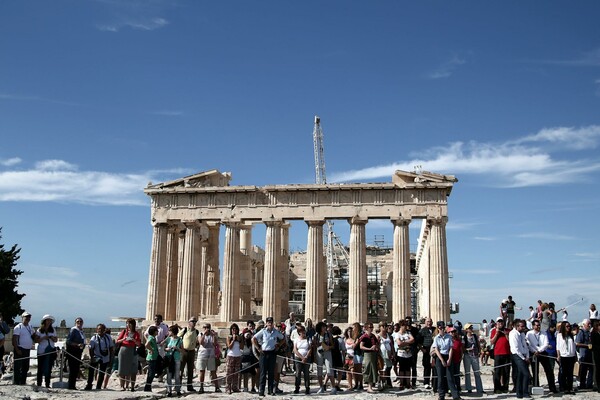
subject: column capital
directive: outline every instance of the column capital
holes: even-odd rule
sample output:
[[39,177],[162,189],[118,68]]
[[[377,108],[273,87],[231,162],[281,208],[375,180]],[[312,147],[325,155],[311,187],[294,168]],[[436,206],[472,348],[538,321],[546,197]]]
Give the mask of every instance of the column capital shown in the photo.
[[357,215],[348,219],[348,222],[353,225],[366,225],[368,222],[368,218],[361,217]]
[[263,223],[268,227],[281,227],[284,223],[284,221],[280,219],[271,219],[267,220],[263,220]]
[[412,219],[400,216],[401,217],[395,217],[390,219],[390,222],[395,226],[399,226],[408,225],[410,224]]
[[309,226],[322,226],[325,224],[325,220],[323,219],[305,219],[304,222]]
[[243,226],[244,225],[240,222],[242,221],[234,220],[225,220],[221,222],[224,226],[232,228],[239,228]]
[[427,219],[429,223],[430,223],[433,225],[446,225],[448,221],[448,217],[446,216],[439,216],[441,217],[437,217],[429,218]]
[[198,220],[182,220],[181,223],[187,228],[198,228],[202,225],[200,221]]

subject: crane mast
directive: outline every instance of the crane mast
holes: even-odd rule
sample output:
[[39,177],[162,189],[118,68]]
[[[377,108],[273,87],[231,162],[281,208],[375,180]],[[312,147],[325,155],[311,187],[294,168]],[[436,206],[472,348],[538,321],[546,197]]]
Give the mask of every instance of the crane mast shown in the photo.
[[[328,313],[333,309],[333,294],[336,283],[335,271],[341,264],[349,265],[349,255],[342,243],[333,230],[333,222],[327,220],[326,227],[325,244],[327,263],[327,281],[328,303]],[[324,154],[323,133],[320,122],[320,117],[315,115],[314,120],[313,138],[315,166],[315,184],[327,184]]]

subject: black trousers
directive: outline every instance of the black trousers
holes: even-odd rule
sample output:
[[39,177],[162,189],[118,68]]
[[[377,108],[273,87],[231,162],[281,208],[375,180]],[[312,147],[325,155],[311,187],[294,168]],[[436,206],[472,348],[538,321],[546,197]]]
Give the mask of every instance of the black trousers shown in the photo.
[[15,353],[15,358],[13,368],[14,371],[13,376],[13,384],[18,385],[25,385],[30,365],[30,358],[29,360],[31,350],[19,347],[21,354],[19,355]]
[[92,386],[96,370],[98,368],[98,378],[96,386],[96,389],[101,390],[102,386],[106,372],[111,362],[100,362],[98,363],[91,363],[89,367],[88,372],[87,386],[90,387]]
[[260,358],[260,378],[259,393],[264,394],[265,390],[265,386],[267,386],[269,395],[273,393],[274,381],[274,374],[277,354],[276,351],[263,351],[263,352]]
[[561,376],[559,379],[561,387],[563,391],[573,391],[573,375],[574,367],[576,360],[576,356],[570,357],[560,357],[560,364]]
[[[451,393],[453,399],[458,399],[459,395],[458,391],[456,387],[452,369],[451,367],[447,367],[442,365],[442,361],[440,359],[436,359],[436,367],[438,379],[438,385],[437,390],[438,398],[443,399],[447,390],[449,389]],[[445,363],[448,359],[448,355],[442,355]]]
[[533,378],[533,386],[539,387],[539,375],[540,367],[542,367],[546,376],[548,383],[550,392],[556,392],[555,378],[553,368],[551,364],[550,360],[545,352],[535,357],[534,358],[531,354],[530,359],[532,360],[531,365],[532,374]]
[[296,360],[295,365],[295,389],[299,389],[302,379],[304,379],[305,387],[306,391],[310,389],[310,373],[309,369],[311,364],[305,364]]
[[79,375],[81,363],[82,350],[77,347],[70,346],[68,351],[70,352],[66,356],[69,370],[68,383],[68,389],[76,389],[76,382]]
[[494,390],[508,391],[511,366],[512,361],[511,360],[510,355],[495,355],[494,362]]
[[432,372],[431,361],[430,349],[424,347],[422,350],[422,361],[424,380],[424,385],[429,385],[430,383],[430,377]]
[[414,388],[416,386],[417,378],[417,366],[418,350],[416,346],[411,348],[412,353],[411,362],[411,376],[412,374],[411,384]]

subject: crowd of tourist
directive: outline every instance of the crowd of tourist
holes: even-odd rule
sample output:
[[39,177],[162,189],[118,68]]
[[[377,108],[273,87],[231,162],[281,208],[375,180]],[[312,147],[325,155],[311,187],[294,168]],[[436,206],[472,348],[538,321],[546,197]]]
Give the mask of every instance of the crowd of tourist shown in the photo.
[[[553,304],[540,302],[537,308],[530,307],[530,317],[521,320],[514,317],[516,305],[510,296],[501,303],[499,316],[482,322],[478,331],[472,324],[450,323],[425,318],[421,323],[414,323],[410,316],[395,323],[355,323],[344,328],[324,321],[297,321],[292,312],[286,321],[275,322],[271,316],[257,322],[248,321],[243,329],[232,323],[225,338],[220,339],[210,323],[204,323],[198,330],[196,317],[191,317],[185,327],[165,324],[161,315],[156,315],[153,324],[142,332],[138,330],[134,319],[128,319],[125,328],[113,337],[103,324],[98,324],[94,335],[88,339],[83,330],[83,318],[77,318],[66,339],[65,354],[69,369],[68,388],[74,390],[81,371],[83,350],[87,347],[89,354],[87,383],[84,390],[104,389],[113,370],[118,374],[121,390],[136,391],[136,380],[141,371],[146,370],[143,391],[151,391],[154,379],[164,382],[168,396],[181,395],[184,378],[187,392],[203,393],[210,387],[216,392],[221,392],[221,386],[229,394],[242,391],[273,395],[284,393],[279,384],[283,373],[294,374],[294,393],[309,393],[317,383],[316,394],[365,391],[371,393],[394,387],[397,391],[417,388],[417,360],[420,352],[423,369],[422,389],[431,390],[442,400],[447,393],[459,400],[462,392],[484,394],[480,367],[493,359],[493,390],[495,394],[509,393],[509,383],[517,398],[527,398],[531,378],[534,387],[539,386],[540,367],[544,371],[550,392],[571,394],[580,389],[598,389],[600,369],[593,366],[600,358],[600,323],[595,305],[591,304],[589,317],[579,325],[564,319],[559,322]],[[54,317],[44,314],[37,330],[30,325],[31,313],[25,312],[13,331],[14,363],[13,384],[24,385],[29,367],[30,353],[37,343],[37,385],[50,387],[51,369],[57,356]],[[221,362],[226,362],[225,375],[218,376],[217,371]],[[578,363],[578,388],[574,387],[574,365]],[[554,374],[555,364],[559,364],[557,388]],[[316,383],[311,381],[311,371],[316,372]],[[193,381],[197,372],[198,382]]]

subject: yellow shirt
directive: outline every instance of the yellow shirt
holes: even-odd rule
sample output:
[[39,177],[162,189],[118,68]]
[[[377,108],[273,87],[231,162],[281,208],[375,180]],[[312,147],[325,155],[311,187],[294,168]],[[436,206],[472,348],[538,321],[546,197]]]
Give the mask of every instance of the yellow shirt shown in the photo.
[[180,331],[178,336],[183,338],[183,348],[186,350],[193,350],[195,349],[197,345],[198,332],[195,328],[191,330],[186,327]]

